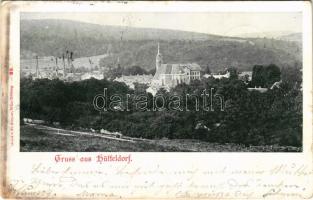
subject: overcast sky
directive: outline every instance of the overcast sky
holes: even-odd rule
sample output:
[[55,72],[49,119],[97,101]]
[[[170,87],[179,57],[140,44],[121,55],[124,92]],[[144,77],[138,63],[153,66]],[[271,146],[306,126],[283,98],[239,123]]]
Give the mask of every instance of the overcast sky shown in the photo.
[[254,12],[252,13],[163,13],[159,12],[153,13],[142,13],[136,12],[138,13],[21,13],[21,19],[64,19],[87,22],[96,24],[107,25],[130,26],[138,27],[155,28],[169,29],[189,31],[229,36],[241,36],[253,33],[284,32],[288,33],[297,32],[302,32],[302,14],[293,12],[259,13]]

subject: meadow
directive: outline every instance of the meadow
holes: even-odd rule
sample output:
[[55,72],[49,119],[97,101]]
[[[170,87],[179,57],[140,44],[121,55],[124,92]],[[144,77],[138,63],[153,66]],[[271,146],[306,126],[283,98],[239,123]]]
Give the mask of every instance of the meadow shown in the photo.
[[125,141],[119,141],[112,139],[99,138],[97,136],[73,134],[70,130],[59,133],[49,130],[39,129],[35,126],[26,125],[22,125],[20,131],[21,129],[20,151],[23,152],[200,152],[257,152],[261,151],[266,152],[298,152],[302,151],[302,148],[283,146],[285,147],[277,146],[245,146],[231,143],[223,144],[205,142],[193,139],[177,139],[171,140],[167,139],[147,140],[142,140],[134,139],[133,142]]

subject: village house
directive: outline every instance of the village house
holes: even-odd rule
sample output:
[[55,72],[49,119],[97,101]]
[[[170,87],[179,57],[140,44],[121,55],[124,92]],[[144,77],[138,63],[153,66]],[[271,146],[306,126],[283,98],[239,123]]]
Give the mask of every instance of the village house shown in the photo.
[[257,91],[261,93],[267,92],[268,90],[268,88],[259,87],[256,87],[252,88],[247,88],[249,92],[250,91]]
[[[36,56],[35,58],[29,59],[21,59],[22,73],[25,76],[32,76],[33,80],[46,78],[51,80],[59,78],[57,79],[63,80],[68,82],[77,81],[93,78],[98,79],[103,79],[103,73],[100,69],[100,60],[108,55],[96,55],[98,56],[83,57],[74,59],[58,57],[51,56],[41,57]],[[77,71],[77,69],[87,69],[87,71]]]
[[134,83],[145,84],[149,86],[151,82],[152,78],[152,75],[131,75],[127,76],[123,75],[123,76],[115,78],[114,81],[126,83],[125,84],[128,86],[133,89],[134,89],[135,86]]
[[244,71],[238,74],[238,79],[244,81],[244,82],[248,82],[252,80],[252,71]]
[[93,71],[91,72],[87,72],[82,74],[81,76],[81,80],[84,80],[92,78],[100,80],[104,78],[103,73],[100,71]]
[[216,79],[229,78],[230,76],[230,74],[228,70],[226,74],[206,74],[202,77],[207,78],[212,77]]

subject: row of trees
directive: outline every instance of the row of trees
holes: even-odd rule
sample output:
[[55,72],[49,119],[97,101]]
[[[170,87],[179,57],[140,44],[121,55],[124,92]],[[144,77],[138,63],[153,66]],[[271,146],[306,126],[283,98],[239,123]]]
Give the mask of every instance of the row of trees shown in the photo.
[[[266,66],[262,65],[255,65],[252,70],[252,80],[250,83],[247,76],[245,82],[249,82],[249,87],[269,87],[273,85],[273,83],[277,82],[281,80],[281,71],[279,67],[274,64],[271,64]],[[217,73],[222,74],[226,74],[228,71],[230,74],[230,79],[238,79],[239,72],[238,72],[237,68],[233,67],[230,67],[224,70],[221,70]],[[211,72],[210,67],[207,65],[208,66],[204,67],[203,73],[210,74]]]
[[147,75],[149,74],[154,75],[155,71],[155,69],[150,70],[146,70],[141,67],[136,65],[129,67],[123,67],[119,64],[105,64],[104,59],[101,59],[100,62],[100,67],[101,69],[105,69],[106,71],[105,76],[106,74],[106,78],[110,79],[114,79],[123,75],[127,76],[132,75]]
[[270,87],[272,84],[281,80],[281,72],[279,67],[273,64],[271,64],[267,66],[259,65],[255,65],[253,68],[252,80],[251,84],[252,86],[261,87]]
[[[37,80],[21,79],[21,118],[25,117],[45,120],[48,124],[57,121],[64,127],[74,129],[75,127],[92,128],[99,130],[103,128],[110,131],[119,131],[123,134],[134,137],[153,138],[190,138],[204,140],[209,142],[230,143],[240,143],[248,145],[256,145],[273,144],[302,146],[302,106],[301,73],[297,68],[286,67],[282,69],[281,77],[283,81],[279,87],[264,93],[247,90],[247,85],[236,78],[224,79],[219,80],[212,78],[193,81],[190,85],[183,84],[179,85],[168,92],[160,89],[156,95],[161,95],[168,100],[172,94],[184,97],[188,94],[201,98],[203,90],[210,91],[212,87],[215,94],[223,95],[225,102],[225,110],[219,109],[218,99],[213,111],[195,110],[195,101],[187,101],[183,97],[180,103],[189,107],[188,111],[172,111],[167,105],[163,110],[145,112],[134,109],[136,102],[133,98],[129,99],[129,111],[108,111],[99,113],[93,106],[92,102],[95,95],[103,93],[103,89],[107,87],[107,95],[120,94],[126,98],[126,94],[137,95],[141,94],[147,97],[147,108],[151,110],[153,106],[153,96],[140,87],[135,87],[135,91],[129,88],[125,84],[107,80],[90,79],[79,82],[65,83],[59,80],[49,80],[45,79]],[[253,67],[257,73],[262,68],[266,72],[270,71],[272,67]],[[271,81],[271,76],[264,76]]]

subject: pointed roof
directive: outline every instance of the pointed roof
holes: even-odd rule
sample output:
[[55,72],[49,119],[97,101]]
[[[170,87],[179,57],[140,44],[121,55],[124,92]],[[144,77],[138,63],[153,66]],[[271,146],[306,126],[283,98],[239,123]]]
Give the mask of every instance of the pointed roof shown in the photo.
[[185,68],[189,69],[193,71],[201,71],[201,67],[196,63],[187,63],[185,64],[161,64],[161,65],[157,70],[154,76],[154,79],[159,79],[160,75],[163,74],[180,74],[185,72],[183,71]]
[[158,48],[157,57],[163,56],[162,55],[160,52],[160,46],[158,41]]

